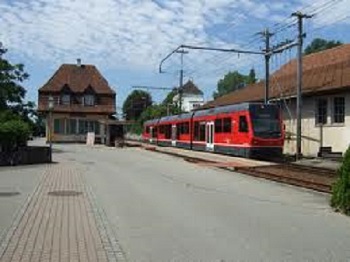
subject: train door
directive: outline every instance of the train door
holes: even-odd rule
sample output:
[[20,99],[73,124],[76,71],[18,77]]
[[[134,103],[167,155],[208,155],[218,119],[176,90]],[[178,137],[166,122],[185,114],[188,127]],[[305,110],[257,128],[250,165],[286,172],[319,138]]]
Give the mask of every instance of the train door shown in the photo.
[[153,143],[153,139],[154,135],[153,137],[154,130],[154,128],[152,125],[150,128],[150,133],[149,142],[152,143]]
[[237,142],[238,144],[247,145],[248,145],[249,141],[249,129],[248,120],[246,114],[243,114],[238,116],[238,133],[236,134]]
[[172,129],[171,138],[172,142],[171,140],[172,146],[176,146],[177,131],[177,127],[176,125],[172,125]]
[[206,123],[206,149],[209,151],[213,151],[214,149],[214,122],[212,121]]

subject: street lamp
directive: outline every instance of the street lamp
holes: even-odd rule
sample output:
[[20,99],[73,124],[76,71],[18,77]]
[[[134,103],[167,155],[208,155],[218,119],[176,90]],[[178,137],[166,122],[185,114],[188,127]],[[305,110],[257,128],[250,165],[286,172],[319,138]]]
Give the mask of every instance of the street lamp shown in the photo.
[[48,105],[49,115],[49,119],[48,128],[49,126],[48,132],[49,138],[50,156],[50,162],[52,162],[52,113],[54,106],[54,99],[51,94],[48,99]]

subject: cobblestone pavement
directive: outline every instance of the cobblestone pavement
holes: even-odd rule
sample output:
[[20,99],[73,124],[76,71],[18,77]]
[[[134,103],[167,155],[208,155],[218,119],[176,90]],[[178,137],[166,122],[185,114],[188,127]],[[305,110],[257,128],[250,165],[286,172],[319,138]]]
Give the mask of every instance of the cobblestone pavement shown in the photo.
[[53,164],[47,166],[42,179],[36,189],[31,196],[23,206],[12,226],[8,231],[0,246],[0,261],[102,261],[119,261],[123,260],[123,254],[118,247],[116,242],[109,231],[107,222],[102,211],[95,203],[93,193],[86,184],[78,168],[71,165],[59,164]]

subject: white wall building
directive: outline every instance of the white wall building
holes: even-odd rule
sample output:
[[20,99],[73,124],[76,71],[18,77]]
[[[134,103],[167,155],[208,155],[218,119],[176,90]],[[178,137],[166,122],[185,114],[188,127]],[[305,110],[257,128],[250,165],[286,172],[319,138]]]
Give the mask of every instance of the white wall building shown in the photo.
[[[186,84],[184,84],[180,91],[181,92],[182,92],[181,96],[182,98],[181,105],[182,111],[187,112],[189,112],[203,105],[204,103],[204,97],[203,93],[193,82],[189,80]],[[178,94],[176,95],[175,95],[173,99],[173,103],[179,103],[179,99],[180,95]]]
[[[320,52],[309,55],[303,57],[302,115],[302,153],[306,156],[317,156],[321,148],[331,147],[332,151],[344,153],[350,144],[350,44],[346,44]],[[270,78],[270,101],[279,103],[283,111],[284,123],[286,127],[286,137],[284,151],[285,153],[296,154],[296,98],[297,80],[296,75],[297,65],[295,59],[282,66]],[[206,104],[205,107],[212,107],[243,102],[254,101],[263,101],[264,97],[264,82],[261,81],[221,97]]]

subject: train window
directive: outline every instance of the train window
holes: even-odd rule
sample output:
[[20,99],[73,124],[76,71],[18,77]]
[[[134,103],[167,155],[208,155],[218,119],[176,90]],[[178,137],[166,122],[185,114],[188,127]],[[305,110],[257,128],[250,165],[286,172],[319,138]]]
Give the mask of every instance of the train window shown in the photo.
[[160,134],[164,134],[164,127],[165,126],[161,125],[159,127],[159,132]]
[[182,124],[180,123],[178,124],[176,124],[176,128],[178,136],[180,134],[182,134]]
[[215,122],[215,133],[221,133],[223,129],[222,128],[222,119],[216,119]]
[[183,134],[189,134],[189,124],[190,123],[187,122],[183,123]]
[[199,122],[195,122],[194,125],[193,139],[196,141],[200,140],[199,139]]
[[205,141],[205,133],[206,129],[205,131],[206,126],[205,123],[201,123],[200,125],[199,132],[199,140],[201,141]]
[[150,131],[150,127],[148,126],[146,126],[146,132],[148,135]]
[[154,127],[153,130],[152,137],[155,138],[157,137],[158,130],[157,127]]
[[239,132],[248,132],[248,125],[246,116],[240,116],[239,119]]
[[176,124],[176,130],[173,131],[174,132],[176,131],[176,140],[179,140],[180,138],[181,133],[182,135],[183,129],[183,125],[181,122],[180,124]]
[[231,118],[224,118],[223,121],[223,132],[228,133],[232,132],[231,131]]
[[165,139],[170,139],[171,137],[171,125],[165,125],[164,127]]
[[188,134],[189,132],[189,124],[186,122],[182,123],[176,125],[177,127],[178,133],[181,134]]

